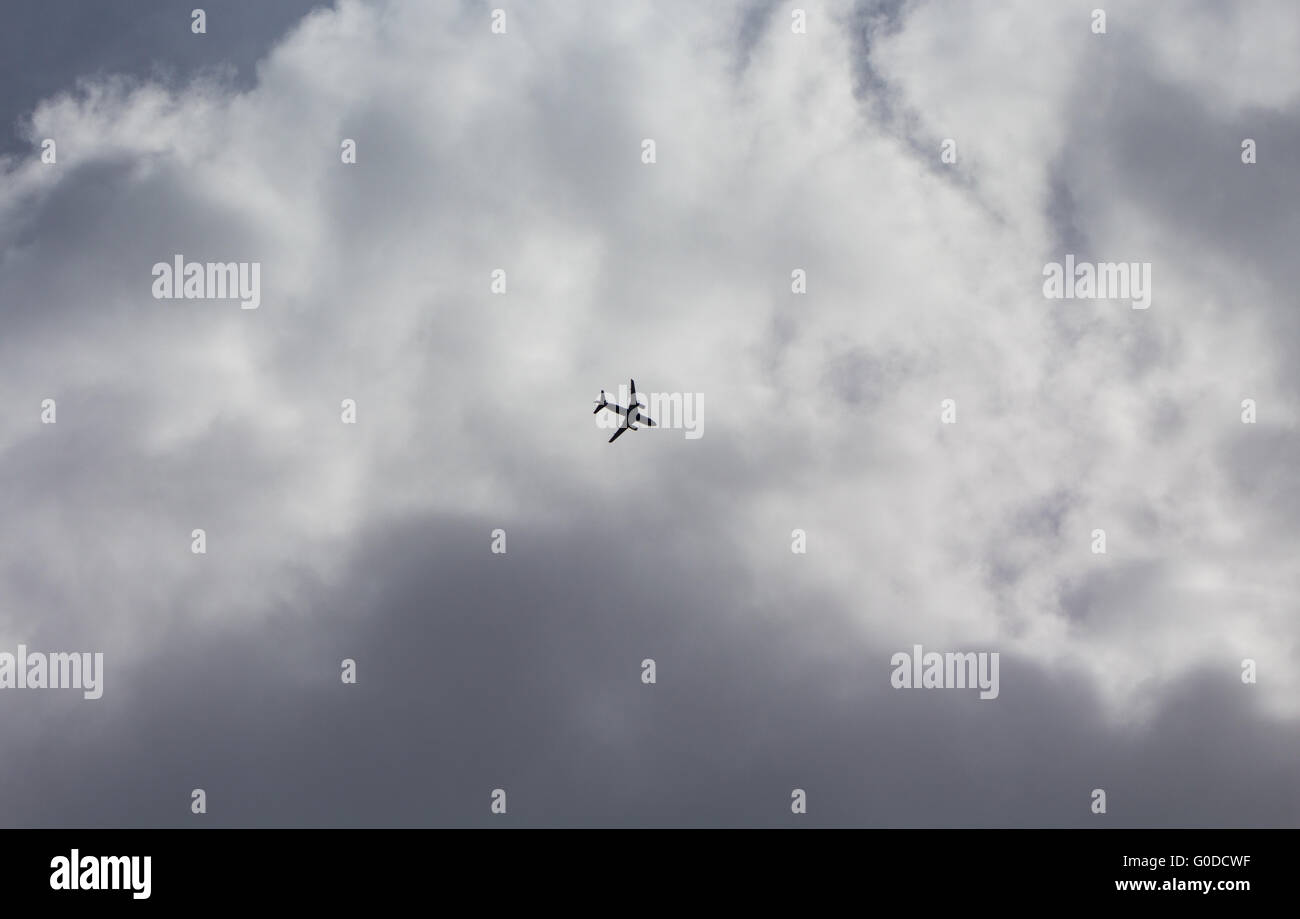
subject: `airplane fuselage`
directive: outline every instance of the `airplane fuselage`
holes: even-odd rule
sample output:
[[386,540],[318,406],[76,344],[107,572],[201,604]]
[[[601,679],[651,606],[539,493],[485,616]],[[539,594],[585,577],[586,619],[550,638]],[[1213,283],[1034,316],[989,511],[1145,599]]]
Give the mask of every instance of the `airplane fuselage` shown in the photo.
[[610,444],[626,429],[639,430],[636,426],[638,421],[648,427],[655,426],[655,421],[640,411],[641,406],[637,397],[634,380],[628,389],[631,397],[629,407],[624,407],[614,402],[607,401],[603,389],[595,411],[599,412],[602,408],[613,412],[621,417],[621,422],[614,436],[609,439]]
[[622,417],[622,426],[635,428],[635,424],[639,422],[653,427],[654,422],[647,416],[641,413],[638,408],[629,409],[615,403],[610,402],[604,406]]

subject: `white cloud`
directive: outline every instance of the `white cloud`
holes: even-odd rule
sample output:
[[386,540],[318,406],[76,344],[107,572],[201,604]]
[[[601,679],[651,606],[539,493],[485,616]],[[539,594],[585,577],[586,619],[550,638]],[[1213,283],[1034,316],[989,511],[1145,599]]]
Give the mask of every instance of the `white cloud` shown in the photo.
[[[350,3],[310,16],[260,64],[258,86],[243,94],[209,80],[179,91],[106,79],[39,107],[30,136],[59,138],[60,165],[15,164],[0,187],[0,291],[16,329],[0,345],[0,387],[19,424],[0,437],[11,480],[70,448],[107,454],[42,476],[45,500],[15,501],[0,550],[37,560],[72,627],[139,637],[167,617],[245,620],[278,607],[304,575],[330,581],[363,525],[399,515],[480,513],[533,522],[641,512],[665,539],[700,522],[693,546],[743,564],[760,582],[798,572],[837,595],[884,644],[1005,648],[1088,670],[1118,711],[1200,664],[1249,655],[1269,662],[1259,695],[1294,714],[1294,541],[1263,546],[1215,451],[1255,432],[1236,423],[1237,381],[1281,364],[1266,327],[1224,322],[1182,271],[1228,272],[1142,209],[1127,210],[1100,186],[1080,206],[1095,249],[1157,264],[1154,306],[1043,300],[1040,269],[1056,252],[1048,202],[1098,40],[1078,15],[1028,2],[984,12],[940,3],[906,7],[899,30],[875,33],[870,58],[895,113],[883,123],[857,94],[861,60],[847,7],[810,4],[807,36],[775,14],[738,74],[734,31],[740,7],[539,4],[511,16],[507,36],[491,36],[482,9]],[[664,430],[608,446],[587,415],[590,398],[634,375],[645,389],[706,393],[709,433],[696,443]],[[149,266],[178,251],[197,259],[256,259],[263,264],[263,308],[151,300]],[[1177,51],[1212,26],[1195,16],[1161,21],[1159,72],[1221,102]],[[12,573],[0,583],[5,633],[21,638],[43,614],[41,591]],[[1274,72],[1259,56],[1223,62],[1252,86],[1293,86],[1294,54]],[[1291,33],[1234,16],[1231,35],[1270,48]],[[1281,105],[1286,93],[1246,93],[1244,80],[1228,84],[1231,104]],[[811,534],[802,569],[780,562],[794,526]],[[1162,398],[1184,422],[1156,438],[1150,421]],[[42,397],[62,398],[57,431],[35,423]],[[950,172],[937,163],[939,138],[958,139],[960,164]],[[1081,614],[1062,605],[1084,583],[1099,603]],[[209,528],[209,558],[189,556],[188,531]],[[340,425],[338,402],[357,398],[361,424]],[[1108,530],[1110,556],[1089,553],[1092,528]],[[511,292],[491,296],[489,271],[506,268]],[[959,424],[939,425],[942,398],[958,400]],[[358,140],[358,166],[338,162],[343,137]],[[790,294],[790,270],[809,271],[808,295]],[[657,140],[659,163],[639,163],[641,138]]]

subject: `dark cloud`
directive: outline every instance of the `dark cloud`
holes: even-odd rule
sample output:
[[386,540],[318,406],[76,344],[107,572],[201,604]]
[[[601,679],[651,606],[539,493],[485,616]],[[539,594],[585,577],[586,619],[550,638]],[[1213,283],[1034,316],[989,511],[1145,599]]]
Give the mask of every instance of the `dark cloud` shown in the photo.
[[234,87],[245,88],[255,84],[255,64],[283,34],[313,8],[328,8],[331,4],[317,0],[286,0],[269,5],[255,0],[209,0],[202,5],[207,14],[207,33],[199,36],[191,32],[191,12],[197,5],[169,0],[141,0],[128,4],[110,3],[86,4],[68,0],[51,0],[37,4],[15,4],[5,11],[5,28],[0,34],[0,145],[0,154],[27,154],[31,149],[20,128],[40,100],[68,90],[77,79],[121,73],[179,84],[202,72],[218,71],[226,75]]
[[[176,624],[164,635],[168,654],[118,682],[96,707],[41,696],[37,701],[46,730],[15,756],[22,792],[6,802],[11,825],[391,825],[791,825],[789,793],[799,787],[809,794],[808,823],[832,826],[1084,826],[1288,825],[1300,815],[1295,737],[1260,715],[1233,667],[1194,673],[1154,694],[1158,714],[1142,729],[1117,730],[1100,719],[1085,678],[1004,655],[998,702],[979,702],[973,693],[890,689],[890,654],[844,615],[793,623],[771,617],[795,595],[756,598],[735,573],[638,537],[632,519],[511,530],[506,556],[488,554],[488,520],[412,519],[359,540],[364,547],[345,567],[342,592],[306,584],[306,603],[273,615],[257,634]],[[502,819],[488,813],[489,793],[498,786],[507,789],[509,813]],[[1087,810],[1093,787],[1106,788],[1110,812],[1098,819]],[[200,819],[187,810],[194,786],[208,792],[210,812]],[[337,676],[343,657],[357,660],[359,683],[346,687]],[[640,683],[640,661],[657,662],[658,684]]]

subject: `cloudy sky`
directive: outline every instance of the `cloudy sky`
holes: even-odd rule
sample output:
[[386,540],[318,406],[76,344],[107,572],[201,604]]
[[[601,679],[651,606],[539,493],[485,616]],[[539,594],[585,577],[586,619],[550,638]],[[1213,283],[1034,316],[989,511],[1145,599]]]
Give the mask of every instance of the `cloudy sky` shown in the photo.
[[[9,826],[1259,826],[1300,822],[1300,380],[1294,244],[1300,237],[1300,13],[1291,1],[1107,3],[1104,35],[1085,2],[530,2],[506,7],[505,34],[492,32],[494,2],[208,2],[205,35],[191,32],[191,3],[54,1],[7,8],[0,36],[0,501],[0,651],[103,651],[104,697],[54,690],[0,690],[0,800]],[[665,426],[608,442],[591,402],[634,376],[641,390],[702,399],[702,437]],[[261,307],[218,299],[154,299],[151,268],[175,258],[261,263]],[[1000,694],[892,687],[893,654],[923,648],[1000,654]],[[1045,299],[1043,267],[1065,258],[1151,264],[1152,301]],[[495,788],[508,792],[506,815],[489,812]]]

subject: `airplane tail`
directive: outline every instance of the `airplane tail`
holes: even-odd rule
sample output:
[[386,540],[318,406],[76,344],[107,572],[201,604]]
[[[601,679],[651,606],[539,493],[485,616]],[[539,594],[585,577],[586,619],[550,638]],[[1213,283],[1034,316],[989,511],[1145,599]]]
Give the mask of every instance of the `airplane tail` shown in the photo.
[[596,407],[592,414],[598,413],[601,409],[607,405],[606,395],[604,390],[602,388],[600,395],[600,399],[595,403]]

